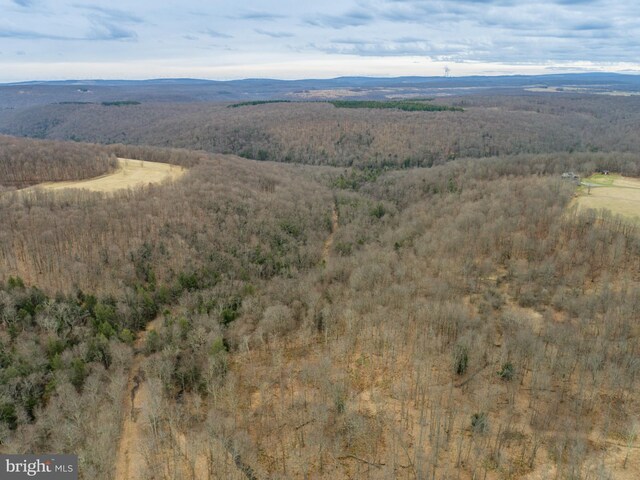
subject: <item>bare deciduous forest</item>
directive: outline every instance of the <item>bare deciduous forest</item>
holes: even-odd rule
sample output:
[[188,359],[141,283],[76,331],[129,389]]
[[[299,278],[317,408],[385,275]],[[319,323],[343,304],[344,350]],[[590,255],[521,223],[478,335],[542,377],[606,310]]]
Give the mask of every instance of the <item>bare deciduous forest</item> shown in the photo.
[[187,173],[174,182],[106,195],[77,190],[25,194],[8,187],[0,195],[0,452],[77,452],[82,479],[318,478],[495,479],[636,479],[640,473],[640,342],[640,230],[609,211],[577,211],[575,184],[560,178],[565,171],[585,176],[600,170],[640,176],[637,100],[575,95],[561,98],[531,96],[453,97],[443,101],[464,111],[426,112],[337,109],[329,104],[263,104],[230,109],[223,105],[129,105],[109,110],[100,105],[55,105],[24,110],[6,131],[21,135],[89,141],[93,144],[0,137],[0,172],[24,184],[61,179],[93,176],[110,170],[116,156],[188,166]]
[[151,103],[115,108],[91,104],[50,105],[22,110],[0,120],[0,132],[15,135],[89,142],[138,144],[195,149],[216,153],[231,153],[252,159],[339,166],[426,167],[463,157],[487,157],[512,154],[603,151],[638,152],[640,147],[637,131],[640,107],[640,97],[612,97],[593,95],[572,95],[550,99],[539,95],[485,97],[473,95],[439,99],[433,104],[460,107],[464,111],[424,112],[407,112],[396,110],[343,109],[324,102],[292,103],[271,103],[235,108],[222,104],[196,103]]
[[83,144],[74,144],[50,141],[33,141],[0,135],[0,188],[7,187],[21,188],[40,183],[54,181],[75,180],[93,177],[107,173],[116,168],[116,157],[104,149],[94,146]]

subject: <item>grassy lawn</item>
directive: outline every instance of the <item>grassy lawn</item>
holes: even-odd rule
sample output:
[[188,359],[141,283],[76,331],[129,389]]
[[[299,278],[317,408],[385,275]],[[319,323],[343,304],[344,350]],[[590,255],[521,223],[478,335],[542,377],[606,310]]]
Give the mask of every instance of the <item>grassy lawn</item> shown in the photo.
[[612,213],[621,215],[635,223],[640,223],[640,179],[625,177],[615,174],[604,175],[600,174],[596,174],[587,178],[583,179],[583,183],[598,185],[591,188],[582,185],[578,190],[579,194],[576,201],[580,209],[594,209],[598,210],[603,209],[610,210]]
[[622,178],[622,176],[617,174],[611,174],[607,175],[601,174],[595,174],[582,180],[584,181],[582,182],[596,184],[604,186],[609,186],[613,185],[614,181]]

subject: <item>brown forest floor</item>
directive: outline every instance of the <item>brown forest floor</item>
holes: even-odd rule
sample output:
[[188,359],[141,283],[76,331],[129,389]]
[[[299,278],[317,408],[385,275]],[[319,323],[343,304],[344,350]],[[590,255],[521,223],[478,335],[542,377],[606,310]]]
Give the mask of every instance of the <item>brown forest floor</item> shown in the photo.
[[145,444],[143,429],[144,410],[149,398],[148,385],[141,376],[141,368],[144,357],[143,351],[147,335],[158,327],[160,319],[158,318],[149,323],[144,331],[140,333],[134,345],[135,351],[130,370],[125,397],[123,399],[123,423],[116,461],[115,480],[141,479],[143,474],[145,463],[145,457],[142,449]]
[[[142,371],[142,366],[145,358],[144,348],[148,333],[155,330],[160,326],[161,318],[158,317],[147,325],[144,331],[140,332],[134,346],[134,355],[129,372],[126,394],[123,399],[123,414],[121,433],[115,465],[115,480],[140,480],[147,477],[148,471],[146,464],[149,456],[145,453],[144,448],[147,443],[145,438],[146,414],[150,399],[149,387]],[[336,232],[339,226],[338,210],[334,204],[331,217],[332,221],[331,231],[324,243],[323,248],[322,261],[326,262],[330,254]],[[204,463],[199,457],[196,462],[196,477],[206,478]],[[186,452],[188,440],[184,433],[178,433],[178,444],[181,450]],[[242,473],[239,467],[237,473]]]

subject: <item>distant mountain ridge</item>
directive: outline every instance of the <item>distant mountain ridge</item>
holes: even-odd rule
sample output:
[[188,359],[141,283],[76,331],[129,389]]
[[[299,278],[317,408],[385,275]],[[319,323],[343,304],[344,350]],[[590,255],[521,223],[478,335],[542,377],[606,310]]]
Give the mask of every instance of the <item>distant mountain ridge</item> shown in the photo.
[[373,100],[424,98],[478,94],[585,94],[640,95],[640,75],[633,75],[610,73],[574,73],[565,74],[496,76],[436,77],[407,76],[390,78],[353,76],[322,79],[285,80],[252,78],[237,80],[216,80],[185,78],[167,78],[140,80],[105,80],[101,79],[40,81],[0,84],[0,118],[14,110],[61,103],[92,103],[115,102],[119,104],[148,103],[177,103],[230,102],[264,100],[321,101],[341,99],[350,100],[364,99]]
[[102,79],[78,79],[43,81],[32,81],[5,83],[0,86],[31,86],[36,85],[59,86],[137,86],[180,85],[210,85],[214,86],[231,85],[271,85],[328,86],[338,87],[353,86],[389,86],[393,85],[404,86],[408,84],[422,84],[456,86],[519,86],[534,83],[541,83],[555,86],[578,82],[582,84],[601,84],[607,82],[628,85],[640,85],[640,75],[600,72],[583,73],[554,74],[536,75],[510,75],[484,76],[478,75],[454,77],[432,76],[368,77],[370,76],[346,76],[327,79],[307,79],[289,80],[265,78],[250,78],[234,80],[219,80],[188,78],[163,78],[136,80]]

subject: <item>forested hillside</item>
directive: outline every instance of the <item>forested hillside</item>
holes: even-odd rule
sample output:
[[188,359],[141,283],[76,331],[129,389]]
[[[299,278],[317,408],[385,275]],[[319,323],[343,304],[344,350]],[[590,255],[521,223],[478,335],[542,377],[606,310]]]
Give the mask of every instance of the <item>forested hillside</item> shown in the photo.
[[[0,211],[5,226],[0,242],[3,290],[0,295],[2,370],[0,377],[0,440],[9,451],[75,451],[83,458],[83,478],[112,478],[120,427],[111,420],[130,414],[122,408],[135,333],[158,315],[165,315],[178,304],[191,305],[200,320],[184,316],[176,317],[184,334],[191,338],[203,320],[213,342],[222,342],[221,330],[236,319],[245,298],[256,298],[272,278],[293,279],[319,264],[323,242],[330,229],[331,195],[326,187],[310,182],[300,170],[262,167],[258,172],[252,162],[231,158],[205,158],[195,152],[182,161],[196,163],[186,177],[172,185],[146,188],[109,196],[80,192],[57,193],[37,192],[25,198],[19,191],[0,196]],[[175,381],[205,382],[211,345],[207,340],[196,363],[175,350]],[[138,157],[159,159],[158,151],[135,148]],[[166,158],[178,158],[180,153],[166,151]],[[151,351],[165,348],[158,343]]]
[[394,109],[363,109],[337,108],[330,103],[266,103],[229,109],[225,104],[190,103],[179,104],[149,103],[114,108],[102,105],[52,105],[19,111],[0,121],[0,131],[15,135],[106,143],[123,143],[199,149],[217,153],[231,153],[253,159],[340,166],[430,166],[463,157],[486,157],[507,154],[604,151],[639,152],[640,148],[637,126],[640,119],[640,97],[530,95],[526,96],[473,96],[442,98],[430,103],[434,105],[461,107],[463,111],[405,111]]
[[21,188],[44,182],[86,179],[104,174],[116,168],[116,157],[104,149],[93,145],[83,145],[66,142],[36,141],[6,136],[0,136],[0,188],[5,187]]
[[[640,373],[640,232],[637,226],[607,211],[577,210],[577,185],[560,177],[566,171],[582,176],[606,170],[629,176],[640,176],[637,100],[587,96],[550,101],[531,95],[437,100],[463,111],[414,111],[338,108],[326,103],[271,103],[229,108],[225,105],[55,105],[22,112],[1,128],[22,135],[101,142],[106,145],[1,138],[0,153],[10,171],[53,171],[69,157],[81,172],[86,159],[130,158],[186,166],[187,172],[175,181],[105,194],[75,191],[25,193],[8,188],[0,194],[0,430],[1,452],[66,452],[79,454],[82,479],[486,478],[635,479],[640,475],[638,432]],[[55,153],[48,162],[41,149]]]

